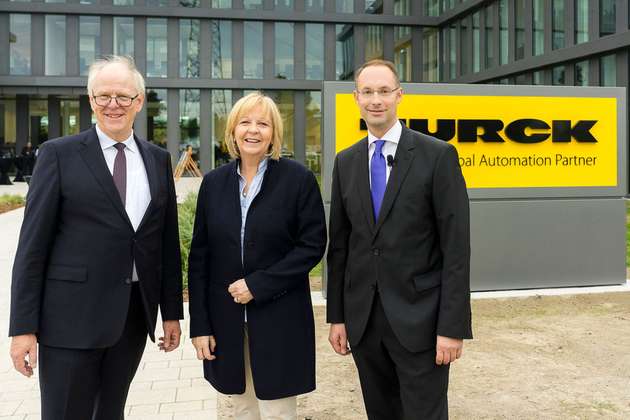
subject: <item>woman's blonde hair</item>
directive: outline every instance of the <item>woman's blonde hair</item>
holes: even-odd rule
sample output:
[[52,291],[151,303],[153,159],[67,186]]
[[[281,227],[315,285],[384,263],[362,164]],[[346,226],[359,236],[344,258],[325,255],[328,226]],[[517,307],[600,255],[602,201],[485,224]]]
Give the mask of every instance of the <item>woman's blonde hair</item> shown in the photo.
[[240,153],[234,135],[234,131],[241,117],[255,108],[260,107],[263,113],[270,118],[273,132],[268,154],[271,158],[277,160],[280,158],[283,136],[283,124],[281,116],[277,106],[273,100],[258,90],[243,97],[236,102],[232,108],[227,118],[225,133],[225,140],[228,151],[231,157],[235,159],[240,157]]

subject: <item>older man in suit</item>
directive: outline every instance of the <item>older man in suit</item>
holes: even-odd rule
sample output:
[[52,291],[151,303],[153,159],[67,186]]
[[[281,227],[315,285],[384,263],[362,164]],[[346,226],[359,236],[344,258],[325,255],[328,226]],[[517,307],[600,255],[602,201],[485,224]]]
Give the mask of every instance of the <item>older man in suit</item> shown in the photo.
[[158,305],[161,310],[164,334],[159,345],[166,352],[178,347],[180,336],[179,319],[183,318],[181,272],[176,203],[170,156],[166,151],[134,136],[132,124],[144,101],[144,80],[130,59],[113,56],[95,62],[89,70],[88,85],[91,106],[97,121],[96,126],[77,135],[49,141],[42,146],[31,182],[13,271],[10,321],[11,353],[15,369],[27,376],[31,376],[38,360],[43,420],[108,420],[124,418],[124,407],[130,383],[140,362],[148,333],[153,341]]
[[351,351],[358,369],[367,413],[371,420],[412,419],[444,419],[448,417],[447,395],[449,364],[461,356],[463,339],[472,337],[469,289],[469,203],[455,148],[447,143],[413,131],[401,125],[397,116],[397,107],[403,96],[394,64],[381,60],[373,60],[364,65],[355,72],[356,89],[353,95],[368,129],[368,136],[339,154],[334,163],[330,219],[330,241],[328,253],[328,289],[327,320],[331,323],[329,340],[337,353],[345,355]]

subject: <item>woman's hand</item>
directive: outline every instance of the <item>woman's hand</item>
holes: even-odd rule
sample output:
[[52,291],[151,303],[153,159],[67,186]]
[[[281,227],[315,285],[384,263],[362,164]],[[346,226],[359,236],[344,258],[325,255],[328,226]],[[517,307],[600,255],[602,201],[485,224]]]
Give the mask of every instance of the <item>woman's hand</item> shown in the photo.
[[217,358],[214,353],[216,346],[216,342],[214,336],[210,335],[211,336],[200,336],[192,338],[191,341],[197,352],[197,360],[213,360]]
[[231,284],[228,288],[228,292],[230,293],[233,298],[235,303],[246,304],[254,298],[249,290],[247,285],[244,279],[239,279]]

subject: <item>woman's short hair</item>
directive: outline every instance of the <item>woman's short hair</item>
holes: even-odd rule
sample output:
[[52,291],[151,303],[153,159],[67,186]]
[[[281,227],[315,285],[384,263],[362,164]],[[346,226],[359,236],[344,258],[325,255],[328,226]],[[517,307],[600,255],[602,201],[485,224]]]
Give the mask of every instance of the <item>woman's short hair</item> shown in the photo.
[[246,114],[256,108],[260,107],[263,113],[270,118],[272,126],[272,139],[268,153],[271,158],[278,160],[280,157],[283,138],[283,124],[281,115],[275,102],[269,97],[258,90],[245,96],[238,100],[232,108],[227,118],[224,138],[230,155],[233,159],[240,158],[240,153],[234,135],[234,131],[240,119]]

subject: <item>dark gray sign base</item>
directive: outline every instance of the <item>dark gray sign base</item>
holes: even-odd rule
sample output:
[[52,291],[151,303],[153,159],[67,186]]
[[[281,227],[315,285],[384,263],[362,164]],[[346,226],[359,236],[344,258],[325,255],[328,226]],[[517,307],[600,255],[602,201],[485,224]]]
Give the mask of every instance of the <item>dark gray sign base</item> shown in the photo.
[[626,209],[625,202],[622,198],[588,199],[490,200],[471,200],[471,287],[473,291],[500,290],[626,284],[626,234],[625,229]]

